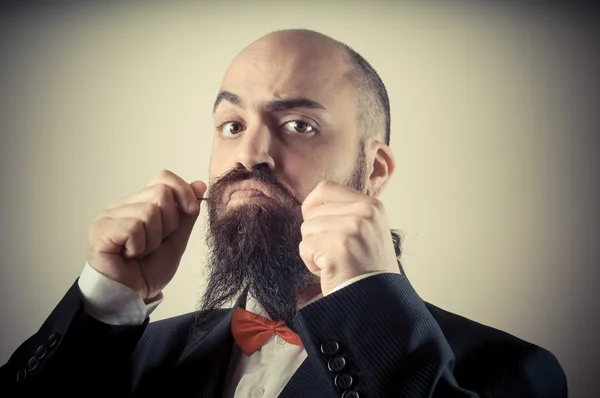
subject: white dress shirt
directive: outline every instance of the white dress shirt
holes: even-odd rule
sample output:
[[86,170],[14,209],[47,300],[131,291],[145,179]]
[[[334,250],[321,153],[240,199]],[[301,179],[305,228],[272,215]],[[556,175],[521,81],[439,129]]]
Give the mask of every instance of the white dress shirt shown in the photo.
[[[278,336],[272,336],[263,347],[251,355],[247,357],[235,343],[233,349],[222,396],[224,398],[266,398],[277,397],[308,355],[303,346],[297,346],[286,342]],[[131,289],[102,275],[86,262],[78,282],[83,298],[84,307],[87,313],[101,322],[112,325],[140,325],[164,299],[162,293],[148,305]],[[269,318],[268,314],[250,295],[245,306],[248,311]],[[330,294],[364,278],[385,272],[372,272],[352,279],[336,287]],[[309,305],[323,297],[319,294],[303,306]]]

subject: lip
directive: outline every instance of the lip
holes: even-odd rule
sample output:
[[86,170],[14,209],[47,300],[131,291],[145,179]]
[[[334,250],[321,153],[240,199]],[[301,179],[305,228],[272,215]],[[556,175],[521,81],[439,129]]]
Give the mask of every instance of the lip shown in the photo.
[[262,192],[262,191],[254,189],[239,189],[241,190],[236,190],[232,192],[230,198],[230,202],[236,200],[252,198],[257,198],[264,197],[262,198],[267,198],[269,197]]
[[243,181],[238,184],[236,184],[226,191],[224,196],[225,204],[226,204],[232,201],[254,199],[266,198],[274,200],[274,195],[271,191],[264,186],[252,181]]

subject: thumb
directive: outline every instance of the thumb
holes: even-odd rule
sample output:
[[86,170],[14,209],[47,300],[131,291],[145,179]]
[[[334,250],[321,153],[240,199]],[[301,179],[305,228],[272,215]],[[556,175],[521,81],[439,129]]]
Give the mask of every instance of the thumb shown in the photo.
[[207,184],[200,180],[198,180],[191,183],[190,184],[197,198],[202,198],[206,192],[207,188]]

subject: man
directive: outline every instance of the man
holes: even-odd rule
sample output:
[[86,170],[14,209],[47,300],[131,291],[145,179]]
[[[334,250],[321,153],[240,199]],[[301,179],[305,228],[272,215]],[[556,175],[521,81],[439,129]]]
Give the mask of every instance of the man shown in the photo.
[[[16,396],[54,395],[213,397],[480,397],[567,397],[564,371],[550,352],[512,336],[439,309],[420,299],[399,267],[400,244],[390,230],[382,203],[377,199],[388,184],[395,167],[390,141],[389,103],[385,87],[372,67],[349,47],[316,32],[295,30],[271,33],[248,46],[234,60],[226,72],[214,108],[215,133],[210,164],[210,192],[203,181],[188,183],[169,171],[159,172],[146,188],[107,207],[90,227],[87,262],[82,274],[37,333],[21,345],[1,370],[2,389]],[[163,299],[161,292],[175,274],[203,201],[208,205],[209,282],[198,312],[151,323],[148,316]]]

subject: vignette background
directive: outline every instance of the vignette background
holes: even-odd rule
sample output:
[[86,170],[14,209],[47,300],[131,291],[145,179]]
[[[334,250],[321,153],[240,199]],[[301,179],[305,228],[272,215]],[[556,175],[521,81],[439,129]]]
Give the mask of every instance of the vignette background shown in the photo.
[[[273,30],[298,27],[318,30],[352,46],[376,68],[389,90],[392,113],[392,145],[398,169],[383,198],[392,226],[405,232],[403,265],[416,290],[426,301],[547,348],[556,355],[566,371],[572,397],[591,397],[598,385],[600,321],[596,287],[599,280],[598,159],[598,69],[597,12],[551,1],[545,5],[455,1],[238,1],[6,2],[0,8],[0,197],[1,253],[0,304],[1,328],[0,363],[4,363],[21,342],[35,332],[79,274],[85,261],[87,232],[96,215],[111,201],[141,189],[158,170],[169,169],[189,181],[207,178],[213,128],[211,109],[222,75],[234,55],[253,40]],[[193,310],[204,285],[203,225],[197,225],[177,275],[164,292],[165,300],[151,318],[155,320]]]

